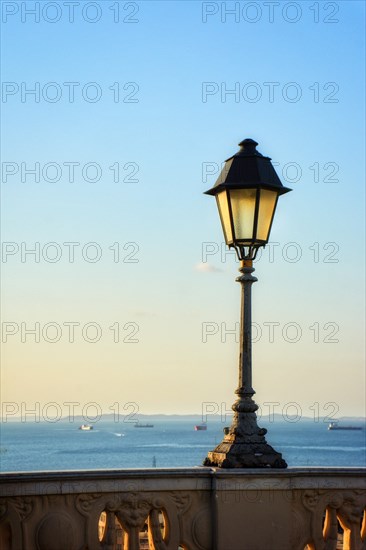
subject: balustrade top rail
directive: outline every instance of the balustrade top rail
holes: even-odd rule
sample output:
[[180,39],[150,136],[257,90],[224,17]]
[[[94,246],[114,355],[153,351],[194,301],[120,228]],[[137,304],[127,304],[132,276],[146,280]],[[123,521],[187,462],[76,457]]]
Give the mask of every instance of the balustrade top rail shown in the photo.
[[[197,479],[205,483],[205,489],[211,489],[211,483],[215,482],[218,489],[221,482],[230,482],[243,481],[247,479],[269,488],[272,481],[278,489],[293,489],[311,487],[323,485],[331,479],[336,482],[338,488],[358,487],[366,489],[366,468],[354,467],[350,468],[338,467],[300,467],[284,469],[224,469],[208,467],[195,467],[193,468],[165,468],[82,470],[7,472],[0,473],[0,494],[12,494],[15,489],[19,495],[20,487],[27,485],[27,491],[31,490],[31,485],[43,483],[59,482],[59,488],[70,490],[70,492],[79,492],[82,484],[84,491],[93,491],[91,482],[97,482],[112,490],[111,482],[128,483],[133,480],[139,480],[141,487],[148,490],[148,486],[152,486],[156,489],[162,488],[162,481],[176,487],[184,481],[184,488],[190,490],[197,490]],[[117,490],[121,490],[121,485],[118,485]],[[57,485],[52,486],[57,491]],[[73,487],[72,482],[77,483]]]

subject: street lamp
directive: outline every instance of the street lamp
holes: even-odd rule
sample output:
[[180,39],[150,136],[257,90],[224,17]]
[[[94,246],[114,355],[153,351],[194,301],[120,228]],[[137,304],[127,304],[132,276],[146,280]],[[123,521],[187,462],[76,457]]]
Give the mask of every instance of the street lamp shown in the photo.
[[238,397],[232,407],[234,414],[231,427],[224,430],[224,440],[205,458],[204,465],[226,468],[257,468],[261,467],[286,468],[287,466],[280,453],[276,452],[266,441],[265,436],[268,430],[258,427],[255,411],[259,408],[252,398],[255,392],[252,386],[252,348],[251,325],[251,285],[258,280],[252,274],[254,270],[252,263],[256,256],[259,248],[267,244],[279,195],[286,193],[292,190],[283,186],[271,163],[271,159],[262,155],[256,150],[257,142],[251,139],[246,139],[239,144],[240,150],[226,161],[223,169],[213,188],[205,193],[216,197],[218,208],[226,243],[231,248],[235,248],[240,264],[241,275],[236,279],[242,286],[240,345],[239,372],[239,384],[236,393]]

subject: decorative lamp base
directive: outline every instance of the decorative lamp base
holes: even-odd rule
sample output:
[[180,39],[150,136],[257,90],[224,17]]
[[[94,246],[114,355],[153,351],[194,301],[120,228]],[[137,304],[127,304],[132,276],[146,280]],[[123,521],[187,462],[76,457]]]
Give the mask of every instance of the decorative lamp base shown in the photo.
[[[266,429],[258,427],[255,412],[236,412],[234,416],[232,426],[224,429],[224,439],[213,451],[209,452],[203,464],[205,466],[224,468],[286,468],[287,464],[280,453],[274,450],[267,442],[265,438]],[[256,407],[255,403],[252,401],[253,405]]]

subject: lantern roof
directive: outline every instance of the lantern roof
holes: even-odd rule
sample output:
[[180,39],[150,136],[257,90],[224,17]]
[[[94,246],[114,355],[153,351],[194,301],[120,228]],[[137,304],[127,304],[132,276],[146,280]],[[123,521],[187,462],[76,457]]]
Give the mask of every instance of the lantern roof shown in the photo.
[[204,194],[215,195],[226,188],[249,188],[258,187],[271,189],[277,191],[280,195],[292,190],[283,186],[271,162],[271,158],[262,155],[256,148],[258,143],[252,139],[247,138],[239,143],[240,149],[237,153],[227,159],[219,177],[211,189]]

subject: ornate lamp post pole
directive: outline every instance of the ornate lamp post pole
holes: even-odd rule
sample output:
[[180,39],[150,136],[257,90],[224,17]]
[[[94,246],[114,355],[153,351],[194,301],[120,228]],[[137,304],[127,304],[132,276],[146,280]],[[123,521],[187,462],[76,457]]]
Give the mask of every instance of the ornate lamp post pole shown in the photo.
[[267,430],[258,427],[256,413],[258,407],[253,399],[252,374],[251,297],[251,286],[257,279],[253,275],[254,270],[252,263],[260,247],[264,247],[268,241],[279,194],[286,193],[291,190],[282,185],[271,163],[271,159],[260,154],[256,149],[257,143],[251,139],[246,139],[239,144],[241,148],[238,153],[228,159],[214,187],[205,193],[216,197],[226,243],[230,247],[234,247],[241,263],[239,270],[241,274],[236,280],[242,284],[239,373],[239,384],[236,393],[238,397],[232,407],[234,415],[231,427],[225,429],[224,440],[205,458],[204,465],[226,468],[257,468],[261,467],[286,468],[287,466],[280,453],[276,452],[267,442],[265,438]]

